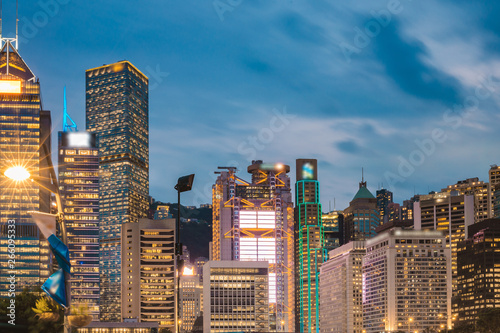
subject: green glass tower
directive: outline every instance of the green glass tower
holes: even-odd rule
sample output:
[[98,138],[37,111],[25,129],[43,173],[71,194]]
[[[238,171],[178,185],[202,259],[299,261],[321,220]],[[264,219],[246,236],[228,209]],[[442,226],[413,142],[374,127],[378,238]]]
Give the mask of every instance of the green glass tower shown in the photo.
[[130,222],[138,222],[140,218],[147,217],[149,189],[149,141],[148,118],[148,78],[128,61],[121,61],[116,63],[86,70],[86,130],[97,135],[99,154],[99,195],[100,287],[100,321],[121,321],[121,225]]
[[325,239],[319,191],[319,183],[317,179],[317,159],[297,159],[296,164],[297,176],[296,189],[295,226],[295,252],[296,300],[296,330],[300,332],[319,332],[319,276],[320,268],[326,257]]

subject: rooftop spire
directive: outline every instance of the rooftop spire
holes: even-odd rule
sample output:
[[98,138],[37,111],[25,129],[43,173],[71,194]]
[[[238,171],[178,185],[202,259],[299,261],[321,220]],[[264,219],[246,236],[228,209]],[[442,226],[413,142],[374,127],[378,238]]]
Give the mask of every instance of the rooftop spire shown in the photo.
[[[77,126],[75,122],[72,119],[67,112],[67,107],[66,90],[66,86],[64,86],[63,108],[63,132],[72,131],[77,131]],[[68,124],[68,119],[72,123]]]
[[359,184],[359,188],[365,187],[366,189],[367,184],[364,180],[364,169],[362,166],[362,180]]

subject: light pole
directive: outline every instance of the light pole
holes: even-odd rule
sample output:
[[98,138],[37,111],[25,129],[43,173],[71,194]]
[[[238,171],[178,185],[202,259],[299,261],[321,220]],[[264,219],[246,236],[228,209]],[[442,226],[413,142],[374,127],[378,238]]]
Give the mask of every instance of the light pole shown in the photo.
[[[22,182],[30,179],[38,185],[46,189],[55,195],[57,206],[57,210],[56,221],[60,228],[62,241],[65,246],[68,247],[66,227],[64,219],[61,199],[57,180],[50,155],[45,144],[40,147],[44,150],[49,168],[50,179],[48,184],[44,184],[34,177],[32,177],[28,170],[24,167],[19,165],[13,166],[4,171],[4,175],[10,179],[17,182]],[[67,316],[70,314],[71,296],[70,274],[64,270],[65,289],[66,297],[66,303],[67,305],[64,314],[64,332],[67,333],[69,330],[69,325]]]
[[[175,234],[176,242],[175,250],[177,266],[177,293],[176,312],[176,316],[179,317],[180,306],[180,284],[181,272],[183,264],[180,258],[182,254],[182,244],[180,241],[180,193],[183,192],[190,191],[194,180],[194,174],[189,175],[178,178],[177,184],[173,187],[177,190],[178,197],[177,208],[178,206],[176,225],[176,230]],[[181,323],[180,318],[177,318],[176,323],[176,333],[180,332]]]
[[414,319],[410,317],[408,321],[408,333],[411,333],[410,327],[411,323],[413,320]]

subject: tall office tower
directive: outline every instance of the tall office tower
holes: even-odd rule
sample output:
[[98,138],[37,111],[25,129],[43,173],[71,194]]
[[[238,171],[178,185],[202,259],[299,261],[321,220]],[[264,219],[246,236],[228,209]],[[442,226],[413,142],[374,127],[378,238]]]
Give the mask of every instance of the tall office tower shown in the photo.
[[121,287],[123,295],[121,302],[121,316],[124,321],[135,320],[139,322],[158,322],[160,327],[169,329],[175,333],[176,319],[176,268],[174,251],[175,237],[175,219],[156,220],[140,219],[138,223],[131,222],[122,224],[122,256],[123,264],[121,268],[122,280]]
[[39,82],[17,51],[11,39],[0,39],[0,171],[0,297],[6,297],[9,289],[9,250],[8,237],[15,229],[15,258],[16,292],[21,292],[26,286],[40,286],[49,275],[49,250],[48,243],[32,220],[29,211],[49,212],[50,202],[50,194],[35,182],[28,180],[15,182],[3,174],[7,169],[17,166],[26,168],[32,178],[43,184],[50,182],[49,174],[45,173],[50,154],[50,111],[42,111]]
[[296,279],[295,283],[296,293],[296,330],[303,332],[319,332],[319,274],[322,263],[326,260],[327,254],[325,246],[325,232],[322,221],[322,215],[319,192],[319,183],[317,179],[317,159],[296,159],[296,181],[295,234],[295,273]]
[[445,237],[441,231],[428,231],[404,230],[394,228],[366,241],[366,254],[363,260],[363,326],[367,333],[392,332],[400,331],[409,332],[422,332],[427,329],[438,329],[443,325],[451,325],[451,253],[446,244]]
[[338,333],[350,332],[355,333],[363,333],[362,288],[362,259],[366,252],[364,241],[353,241],[329,252],[329,260],[323,264],[320,270],[320,332],[325,333],[333,332]]
[[204,265],[203,301],[203,320],[204,332],[216,333],[223,332],[270,332],[269,315],[269,264],[265,261],[246,262],[232,261],[210,261]]
[[496,184],[492,189],[493,205],[493,214],[492,214],[494,218],[500,218],[500,184]]
[[181,324],[180,328],[180,332],[192,332],[194,324],[197,318],[202,314],[203,306],[203,286],[200,282],[200,277],[194,273],[194,268],[190,269],[185,266],[183,274],[180,278],[180,308],[179,319]]
[[401,209],[401,220],[405,221],[408,220],[414,220],[413,211],[414,207],[414,203],[419,201],[420,199],[420,195],[414,195],[411,199],[407,200],[404,200]]
[[500,285],[500,260],[498,244],[500,240],[500,219],[487,219],[468,227],[468,233],[470,237],[467,240],[459,242],[457,259],[458,269],[458,283],[457,302],[458,314],[457,319],[459,323],[466,323],[475,324],[478,319],[478,313],[483,309],[490,308],[500,308],[500,301],[498,289]]
[[489,172],[489,180],[490,190],[491,202],[492,202],[491,206],[490,217],[500,217],[500,166],[496,165],[491,165]]
[[375,229],[381,224],[380,217],[377,205],[377,200],[370,191],[366,187],[367,183],[363,180],[359,184],[359,189],[353,199],[350,203],[349,207],[344,210],[344,244],[354,240],[363,240],[374,237],[376,234]]
[[291,170],[289,166],[281,164],[266,164],[259,160],[252,163],[247,170],[252,176],[252,181],[248,182],[235,175],[235,168],[220,168],[228,171],[222,171],[213,186],[213,228],[212,256],[213,260],[258,261],[264,260],[269,262],[269,294],[271,330],[284,331],[293,330],[294,326],[293,309],[294,305],[293,234],[293,206],[291,198],[290,180],[287,174]]
[[402,218],[401,213],[401,208],[399,204],[397,203],[390,203],[387,207],[387,222],[390,222],[401,221]]
[[392,203],[393,203],[393,194],[391,191],[382,188],[382,189],[376,191],[377,205],[382,223],[388,222],[388,205]]
[[[473,224],[475,219],[474,210],[474,196],[470,195],[458,195],[456,191],[448,193],[437,193],[420,196],[420,201],[414,204],[414,230],[437,230],[445,233],[446,243],[451,248],[452,258],[452,283],[454,300],[457,293],[457,243],[468,238],[468,226]],[[455,315],[457,303],[453,301],[452,310]]]
[[441,192],[455,192],[461,195],[470,195],[474,196],[475,223],[486,219],[490,216],[491,208],[491,200],[490,187],[488,183],[481,181],[477,178],[470,178],[465,180],[459,181],[454,185],[450,185],[446,188],[441,190]]
[[324,229],[324,234],[325,244],[324,244],[326,251],[330,251],[343,245],[344,238],[343,233],[344,220],[343,219],[343,211],[332,211],[322,215],[322,222]]
[[58,150],[59,154],[58,162],[59,184],[68,237],[68,244],[72,266],[71,289],[71,296],[72,306],[78,307],[85,304],[96,321],[99,317],[99,199],[99,157],[96,139],[96,135],[88,132],[59,132]]
[[121,224],[131,222],[137,222],[140,218],[147,217],[148,210],[149,182],[148,106],[148,78],[128,61],[123,61],[113,64],[86,70],[86,127],[89,132],[97,134],[99,145],[100,164],[99,203],[100,237],[100,286],[101,290],[100,301],[101,321],[120,321],[121,286],[121,252]]
[[205,263],[209,261],[209,259],[204,257],[200,257],[196,258],[194,263],[195,269],[195,275],[196,275],[200,278],[200,282],[203,283],[203,267]]

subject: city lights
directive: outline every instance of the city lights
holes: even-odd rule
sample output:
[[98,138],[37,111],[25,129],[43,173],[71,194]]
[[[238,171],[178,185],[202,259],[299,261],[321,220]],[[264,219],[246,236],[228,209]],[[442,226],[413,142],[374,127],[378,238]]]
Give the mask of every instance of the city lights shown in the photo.
[[30,177],[30,173],[24,167],[20,166],[15,166],[7,169],[4,173],[5,176],[15,181],[22,181],[26,180]]

